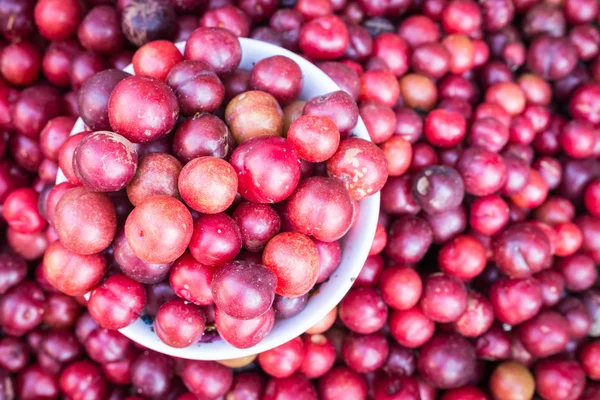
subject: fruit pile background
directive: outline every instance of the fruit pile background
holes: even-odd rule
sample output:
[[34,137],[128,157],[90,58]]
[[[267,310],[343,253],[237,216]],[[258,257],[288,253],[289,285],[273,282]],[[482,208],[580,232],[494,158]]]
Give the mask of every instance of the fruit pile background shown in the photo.
[[[595,400],[600,399],[600,123],[600,3],[596,0],[112,0],[0,0],[0,382],[0,400],[19,399],[122,400],[288,400],[336,399],[420,400]],[[332,78],[346,94],[323,104],[312,104],[319,112],[345,117],[356,108],[368,129],[376,156],[387,163],[387,174],[378,170],[377,179],[389,176],[381,191],[381,211],[370,254],[352,289],[335,309],[303,335],[260,355],[222,362],[181,360],[148,350],[105,326],[116,320],[115,313],[96,323],[82,294],[102,280],[107,266],[110,274],[120,271],[116,258],[135,260],[131,252],[106,250],[107,265],[92,256],[84,264],[68,263],[53,225],[57,199],[73,186],[55,185],[58,169],[78,180],[71,158],[80,139],[67,139],[79,115],[99,122],[93,131],[111,128],[94,110],[125,75],[118,71],[133,62],[139,75],[157,73],[156,60],[181,60],[166,42],[186,41],[197,28],[217,28],[280,46],[307,57]],[[186,141],[158,140],[136,145],[137,154],[172,153],[184,164],[196,157]],[[147,300],[143,312],[154,316],[165,301],[175,298],[171,281],[166,279],[139,285]],[[214,69],[206,78],[222,81],[226,100],[249,89],[250,72]],[[64,282],[60,288],[48,273],[48,253],[71,267],[86,265],[86,281]],[[277,296],[273,311],[276,319],[300,312],[307,296],[291,300]],[[117,220],[130,214],[132,194],[123,191],[97,201],[113,202]],[[203,109],[225,119],[238,142],[246,127],[224,117],[224,110],[207,99]],[[303,175],[335,175],[323,162],[303,162]],[[100,98],[82,102],[84,87],[111,88]],[[292,103],[282,108],[286,125],[303,112]],[[286,207],[267,207],[286,232]],[[128,293],[114,276],[101,287]],[[114,249],[128,247],[121,231],[113,241]],[[223,121],[206,113],[202,122],[214,127]],[[214,323],[214,308],[203,308],[207,325]],[[228,158],[232,150],[210,149],[219,158]],[[342,117],[331,130],[349,131]],[[161,164],[181,169],[174,156]],[[179,125],[184,137],[198,127]],[[123,188],[116,180],[98,182]],[[348,221],[354,217],[348,198]],[[141,310],[125,309],[136,318]],[[335,249],[322,250],[336,259]],[[110,185],[93,190],[116,190]],[[252,218],[245,229],[253,231]]]

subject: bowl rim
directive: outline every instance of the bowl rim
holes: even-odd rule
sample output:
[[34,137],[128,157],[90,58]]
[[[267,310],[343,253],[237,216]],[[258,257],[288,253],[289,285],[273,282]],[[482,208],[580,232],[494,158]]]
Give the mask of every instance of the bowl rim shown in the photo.
[[[259,343],[251,347],[242,349],[234,347],[222,339],[210,342],[199,342],[184,348],[172,348],[160,340],[152,328],[152,324],[145,321],[143,316],[130,325],[118,330],[125,336],[148,349],[182,359],[203,360],[228,360],[257,354],[271,349],[289,341],[303,333],[318,322],[336,307],[350,289],[368,257],[378,221],[380,201],[380,192],[359,201],[359,213],[355,224],[342,240],[342,261],[329,279],[322,283],[316,295],[310,297],[305,308],[297,315],[288,319],[276,320],[272,329]],[[311,76],[310,81],[315,80],[315,87],[310,90],[317,93],[307,98],[336,91],[341,89],[329,76],[315,65],[301,56],[281,47],[269,43],[247,38],[238,38],[242,49],[242,57],[240,68],[249,69],[241,66],[249,63],[253,66],[258,60],[277,55],[285,56],[295,61],[301,68],[304,80],[303,95],[307,90],[306,77]],[[365,125],[359,115],[359,121],[352,131],[352,135],[371,141]],[[70,133],[72,135],[87,130],[82,118],[78,118]],[[56,183],[68,181],[59,167]],[[183,53],[186,41],[176,43],[177,48]],[[135,75],[132,64],[123,69],[130,74]],[[84,296],[89,299],[89,293]],[[328,296],[323,296],[324,291]]]

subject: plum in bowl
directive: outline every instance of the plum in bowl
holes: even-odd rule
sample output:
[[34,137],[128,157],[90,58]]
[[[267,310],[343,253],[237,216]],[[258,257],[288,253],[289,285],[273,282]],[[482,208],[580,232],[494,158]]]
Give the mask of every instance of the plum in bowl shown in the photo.
[[[301,334],[326,317],[343,298],[358,275],[368,255],[375,233],[379,212],[380,194],[376,193],[364,195],[358,203],[358,212],[352,226],[340,241],[341,247],[341,259],[338,267],[325,281],[303,298],[307,300],[303,309],[296,315],[283,319],[275,319],[272,329],[259,343],[247,348],[237,348],[208,330],[202,340],[186,347],[172,347],[161,340],[155,331],[151,318],[143,315],[134,322],[119,330],[127,337],[148,348],[158,352],[181,358],[203,360],[221,360],[238,358],[266,351],[287,342]],[[277,46],[246,38],[239,38],[242,54],[239,69],[251,70],[255,64],[264,59],[275,56],[284,56],[294,61],[301,69],[303,84],[298,99],[307,100],[340,90],[334,81],[324,72],[304,58]],[[369,134],[360,116],[357,123],[350,132],[350,136],[370,141]],[[80,117],[72,130],[72,135],[88,129]],[[58,170],[57,184],[68,181],[63,170]],[[176,43],[177,49],[183,54],[187,42]],[[125,72],[135,74],[133,64],[125,68]],[[239,327],[232,323],[230,330],[235,330]]]

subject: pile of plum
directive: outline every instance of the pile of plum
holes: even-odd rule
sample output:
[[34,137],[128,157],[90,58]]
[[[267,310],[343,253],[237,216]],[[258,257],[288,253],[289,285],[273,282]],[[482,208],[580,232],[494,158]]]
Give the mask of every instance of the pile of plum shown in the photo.
[[[341,400],[578,400],[600,400],[600,2],[589,0],[0,0],[0,400],[154,400]],[[381,208],[376,233],[363,269],[340,304],[300,337],[258,355],[216,362],[179,359],[149,350],[117,332],[141,317],[167,345],[180,348],[220,339],[242,349],[258,344],[277,320],[299,315],[319,285],[333,275],[341,260],[340,242],[357,219],[360,200],[380,192]],[[247,37],[284,47],[314,63],[337,83],[341,90],[310,99],[300,99],[304,78],[297,63],[285,56],[268,57],[247,70],[239,68],[242,52],[237,37]],[[372,142],[353,135],[360,115]],[[70,135],[79,117],[88,128]],[[173,43],[187,41],[183,53]],[[132,63],[135,76],[122,71]]]

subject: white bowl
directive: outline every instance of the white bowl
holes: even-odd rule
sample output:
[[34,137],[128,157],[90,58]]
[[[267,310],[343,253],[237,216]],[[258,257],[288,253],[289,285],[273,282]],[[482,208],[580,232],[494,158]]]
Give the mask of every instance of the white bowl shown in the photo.
[[[148,348],[158,352],[181,358],[200,360],[223,360],[237,358],[260,353],[280,345],[300,335],[319,321],[340,302],[351,287],[353,282],[358,275],[368,255],[374,236],[378,219],[380,200],[378,193],[360,201],[358,219],[353,227],[342,240],[342,259],[338,268],[327,281],[321,284],[318,293],[309,298],[307,305],[297,316],[283,320],[276,320],[272,331],[258,344],[250,348],[238,349],[220,339],[209,343],[198,343],[186,348],[173,348],[162,342],[152,329],[152,325],[144,322],[141,318],[129,326],[120,330],[127,337]],[[259,60],[277,55],[282,55],[290,58],[298,64],[303,72],[304,84],[300,98],[305,100],[340,89],[335,82],[317,67],[298,55],[280,47],[260,41],[244,38],[239,38],[243,54],[239,68],[250,70]],[[360,119],[353,131],[353,135],[370,141],[364,122]],[[71,133],[75,134],[84,130],[85,126],[82,120],[78,119]],[[58,170],[57,183],[66,182],[65,174]],[[186,42],[180,42],[176,45],[182,53]],[[133,68],[130,64],[124,71],[134,74]]]

